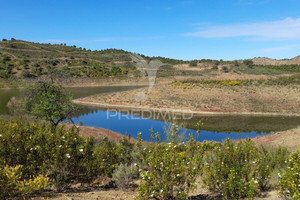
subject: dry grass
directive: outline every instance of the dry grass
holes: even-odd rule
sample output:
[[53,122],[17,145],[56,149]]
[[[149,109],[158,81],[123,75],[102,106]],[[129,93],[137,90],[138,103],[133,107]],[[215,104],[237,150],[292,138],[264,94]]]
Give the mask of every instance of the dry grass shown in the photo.
[[148,88],[144,88],[135,90],[106,94],[98,95],[81,99],[79,100],[82,101],[118,105],[143,106],[154,108],[177,109],[182,109],[196,111],[225,112],[258,112],[295,113],[300,113],[300,86],[295,86],[291,87],[287,86],[283,87],[284,86],[241,86],[219,87],[179,86],[161,85],[153,88],[147,95],[146,101],[140,103],[136,98],[139,93],[148,91]]
[[265,136],[256,137],[251,139],[254,143],[259,145],[276,146],[282,146],[292,151],[300,148],[300,128],[296,128],[296,129],[289,130],[280,132],[278,132]]

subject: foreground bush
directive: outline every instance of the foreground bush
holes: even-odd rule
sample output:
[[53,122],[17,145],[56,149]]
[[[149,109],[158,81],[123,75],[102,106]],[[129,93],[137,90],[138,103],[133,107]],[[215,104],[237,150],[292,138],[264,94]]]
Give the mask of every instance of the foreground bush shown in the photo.
[[271,153],[266,149],[258,149],[251,140],[247,139],[236,144],[232,143],[228,138],[223,144],[210,151],[206,151],[204,158],[204,170],[203,168],[204,183],[213,191],[221,193],[224,199],[239,199],[244,198],[253,199],[254,195],[260,190],[257,189],[263,190],[267,188],[271,173],[272,173],[275,168],[283,163],[285,159],[281,159],[287,154],[285,150],[280,149],[274,152],[280,153],[278,157],[273,158]]
[[90,161],[87,167],[88,167],[88,177],[92,178],[98,175],[112,177],[112,175],[114,171],[119,165],[120,164],[131,164],[132,161],[131,154],[134,145],[127,140],[128,139],[123,138],[120,142],[121,143],[117,144],[114,142],[110,141],[107,139],[105,139],[98,144],[94,146],[93,152],[91,156],[91,163]]
[[126,164],[120,164],[116,170],[115,170],[113,174],[113,178],[117,187],[121,189],[124,189],[130,186],[130,182],[131,184],[133,180],[138,178],[138,172],[137,167],[133,165],[129,165],[129,166]]
[[0,157],[7,165],[11,166],[22,165],[21,171],[22,173],[22,177],[26,179],[39,174],[48,175],[57,185],[62,184],[75,174],[78,176],[81,175],[85,175],[86,171],[86,167],[87,160],[85,160],[86,151],[89,147],[88,146],[93,144],[86,139],[79,136],[78,131],[74,129],[66,130],[62,126],[54,130],[52,127],[46,124],[35,123],[19,120],[13,120],[9,122],[5,121],[0,121]]
[[194,189],[196,186],[196,178],[199,172],[198,165],[193,153],[195,142],[190,141],[189,145],[181,144],[176,143],[176,140],[171,140],[169,144],[163,143],[150,144],[147,148],[142,148],[140,144],[138,144],[141,161],[139,165],[140,174],[142,181],[138,188],[139,192],[138,199],[186,199],[190,190]]
[[45,123],[36,123],[20,120],[13,120],[11,121],[0,121],[0,164],[4,164],[13,167],[18,165],[22,165],[20,169],[21,179],[28,180],[41,174],[50,178],[51,183],[61,189],[64,185],[72,180],[90,181],[100,176],[111,176],[115,168],[121,163],[126,163],[131,160],[130,155],[133,145],[125,139],[118,144],[105,140],[96,145],[93,139],[88,139],[81,137],[76,129],[72,129],[66,130],[62,125],[55,129],[51,126]]
[[19,166],[14,167],[4,166],[0,167],[0,199],[4,199],[13,197],[17,196],[21,196],[24,198],[28,196],[33,193],[39,192],[45,189],[49,184],[49,178],[42,176],[44,175],[39,175],[31,179],[27,180],[22,180],[21,175],[21,170],[19,170],[23,167],[19,165]]
[[286,170],[283,175],[278,174],[280,178],[279,179],[278,183],[279,189],[280,194],[286,198],[295,200],[300,199],[300,150],[297,150],[290,155],[287,161],[287,166]]

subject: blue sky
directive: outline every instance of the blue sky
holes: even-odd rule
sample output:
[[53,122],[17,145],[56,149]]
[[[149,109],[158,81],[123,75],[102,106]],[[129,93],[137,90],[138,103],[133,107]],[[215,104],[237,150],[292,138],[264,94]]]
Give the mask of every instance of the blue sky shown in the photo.
[[0,38],[15,38],[30,41],[48,43],[65,43],[92,49],[118,48],[151,56],[161,56],[182,59],[200,59],[204,58],[229,60],[234,59],[242,59],[263,56],[280,59],[289,58],[300,55],[300,0],[294,0],[104,0],[84,0],[80,1],[76,0],[0,0]]

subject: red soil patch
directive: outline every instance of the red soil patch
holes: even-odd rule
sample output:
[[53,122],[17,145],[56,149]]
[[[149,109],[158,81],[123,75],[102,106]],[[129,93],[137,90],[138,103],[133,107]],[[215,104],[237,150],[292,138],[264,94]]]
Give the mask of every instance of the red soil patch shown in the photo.
[[265,136],[261,136],[253,138],[251,138],[251,139],[254,143],[258,145],[275,146],[280,146],[285,147],[290,150],[292,151],[300,148],[300,128],[296,128],[296,129],[289,130],[275,133]]
[[[80,126],[76,125],[76,126],[79,130],[79,134],[84,137],[88,138],[89,137],[93,137],[96,139],[100,139],[107,138],[110,140],[119,142],[117,141],[119,141],[125,136],[119,133],[115,132],[114,132],[110,130],[102,128],[85,126]],[[70,124],[65,124],[65,127],[68,129],[74,127],[74,125]],[[131,138],[130,139],[131,142],[135,142],[135,140]]]

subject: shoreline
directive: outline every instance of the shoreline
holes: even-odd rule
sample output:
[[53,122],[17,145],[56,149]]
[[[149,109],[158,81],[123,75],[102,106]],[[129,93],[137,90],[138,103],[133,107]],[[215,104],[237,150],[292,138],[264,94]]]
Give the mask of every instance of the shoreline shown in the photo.
[[102,108],[119,109],[129,109],[135,111],[145,111],[164,112],[168,112],[182,114],[190,114],[193,116],[234,116],[273,116],[300,117],[300,113],[283,113],[269,112],[271,113],[263,112],[226,112],[206,111],[185,110],[184,109],[164,108],[156,108],[144,106],[119,105],[115,104],[109,104],[93,102],[83,101],[79,99],[74,99],[73,102],[80,105],[90,106]]
[[[298,128],[295,128],[283,131],[277,131],[267,135],[250,138],[256,145],[279,146],[285,147],[291,151],[295,150],[299,148],[299,143],[296,142],[300,139],[300,127],[296,127]],[[79,134],[83,137],[94,137],[95,139],[99,139],[106,138],[112,141],[118,142],[125,137],[123,134],[107,129],[99,127],[81,125],[83,126],[75,125],[77,126],[79,130]],[[68,129],[73,127],[73,125],[71,124],[64,124],[64,126]],[[137,139],[131,138],[127,138],[130,142],[135,143]],[[236,143],[245,140],[243,139],[241,140],[235,140],[232,142]]]
[[[77,127],[79,129],[79,133],[82,137],[86,137],[86,138],[90,137],[94,137],[95,139],[99,139],[106,138],[112,141],[114,141],[118,142],[126,136],[120,133],[107,129],[100,127],[90,126],[80,125],[76,125],[76,129]],[[72,124],[62,124],[66,127],[65,128],[69,129],[75,126]],[[128,139],[128,136],[127,139],[131,142],[135,142],[137,141],[133,138]]]

